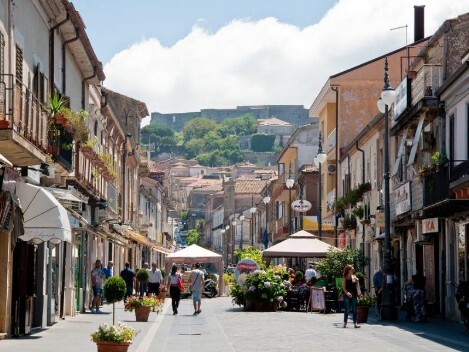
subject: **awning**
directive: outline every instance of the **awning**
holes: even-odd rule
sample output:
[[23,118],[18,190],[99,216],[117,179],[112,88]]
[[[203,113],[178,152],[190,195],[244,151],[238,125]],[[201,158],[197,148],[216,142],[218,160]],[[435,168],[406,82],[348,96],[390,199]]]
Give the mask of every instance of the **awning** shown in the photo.
[[171,250],[159,245],[152,243],[150,245],[152,249],[157,250],[155,251],[165,254],[173,253],[172,252]]
[[124,230],[125,235],[129,237],[132,240],[141,244],[148,246],[150,246],[150,244],[146,237],[134,231]]
[[16,193],[20,201],[20,204],[23,211],[24,227],[25,235],[18,237],[24,241],[31,241],[35,243],[49,242],[56,244],[63,241],[71,243],[71,229],[67,211],[51,193],[40,187],[22,182],[16,182]]

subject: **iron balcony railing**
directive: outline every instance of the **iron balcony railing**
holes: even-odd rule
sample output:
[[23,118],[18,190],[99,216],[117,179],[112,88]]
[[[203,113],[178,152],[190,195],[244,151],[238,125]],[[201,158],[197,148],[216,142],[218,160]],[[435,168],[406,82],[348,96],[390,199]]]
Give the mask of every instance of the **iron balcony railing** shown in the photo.
[[16,81],[14,75],[10,74],[2,74],[0,77],[0,120],[8,121],[8,125],[3,125],[2,129],[12,129],[43,151],[47,153],[48,139],[47,133],[48,125],[48,121],[47,110],[26,86],[20,82]]
[[425,207],[434,204],[438,202],[449,198],[449,182],[448,167],[443,166],[439,171],[435,172],[428,176],[424,178],[423,206]]
[[469,176],[469,160],[453,160],[451,161],[450,162],[450,182],[453,182],[465,177]]

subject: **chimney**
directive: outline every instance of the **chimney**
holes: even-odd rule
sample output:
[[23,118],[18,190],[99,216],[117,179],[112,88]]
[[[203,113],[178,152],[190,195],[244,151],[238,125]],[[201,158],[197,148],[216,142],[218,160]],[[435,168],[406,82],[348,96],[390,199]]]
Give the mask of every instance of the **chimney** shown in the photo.
[[414,42],[416,42],[424,38],[424,9],[425,5],[417,5],[415,6],[414,7]]

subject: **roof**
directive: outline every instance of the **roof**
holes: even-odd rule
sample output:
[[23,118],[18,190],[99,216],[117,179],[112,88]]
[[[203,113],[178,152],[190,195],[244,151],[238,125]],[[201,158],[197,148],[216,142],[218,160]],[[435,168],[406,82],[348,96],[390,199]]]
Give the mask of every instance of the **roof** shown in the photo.
[[267,181],[263,180],[256,179],[242,178],[242,177],[235,180],[235,194],[260,194],[263,190],[267,183]]
[[165,259],[166,264],[171,263],[186,263],[193,264],[191,263],[201,262],[205,263],[210,262],[222,262],[222,256],[216,253],[194,244],[186,248],[171,254],[167,255]]
[[219,184],[214,184],[210,185],[200,188],[194,189],[193,192],[218,192],[224,189],[221,183]]
[[284,121],[274,117],[271,117],[271,118],[259,120],[259,126],[293,126],[288,122]]
[[263,257],[295,257],[312,258],[325,257],[330,249],[331,248],[336,248],[316,238],[318,237],[306,231],[302,230],[294,234],[293,234],[287,239],[263,251]]

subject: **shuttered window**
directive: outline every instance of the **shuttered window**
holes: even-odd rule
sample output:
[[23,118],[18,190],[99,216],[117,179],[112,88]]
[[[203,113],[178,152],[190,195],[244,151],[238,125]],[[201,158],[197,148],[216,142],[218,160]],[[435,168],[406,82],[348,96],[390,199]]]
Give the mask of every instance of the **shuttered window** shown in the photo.
[[23,81],[23,51],[17,44],[16,49],[16,81],[17,85],[21,85],[21,84]]

